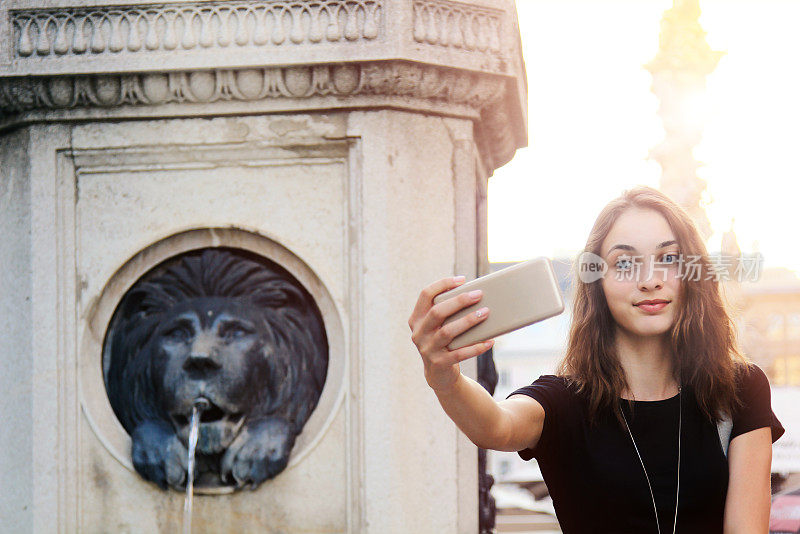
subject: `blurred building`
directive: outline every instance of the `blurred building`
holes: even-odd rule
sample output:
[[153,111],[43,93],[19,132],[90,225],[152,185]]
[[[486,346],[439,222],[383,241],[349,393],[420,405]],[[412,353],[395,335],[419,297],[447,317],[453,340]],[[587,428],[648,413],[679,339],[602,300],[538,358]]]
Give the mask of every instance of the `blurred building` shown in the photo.
[[785,434],[773,445],[772,467],[773,477],[773,492],[800,487],[800,412],[797,408],[800,404],[800,333],[800,280],[794,272],[788,269],[776,267],[764,270],[755,282],[742,283],[740,288],[741,316],[739,324],[741,342],[745,354],[765,371],[772,385],[771,407],[786,430]]
[[783,268],[765,269],[757,282],[742,285],[742,292],[744,299],[743,319],[746,326],[742,335],[745,352],[755,362],[761,366],[768,375],[773,386],[800,386],[800,279],[793,271]]

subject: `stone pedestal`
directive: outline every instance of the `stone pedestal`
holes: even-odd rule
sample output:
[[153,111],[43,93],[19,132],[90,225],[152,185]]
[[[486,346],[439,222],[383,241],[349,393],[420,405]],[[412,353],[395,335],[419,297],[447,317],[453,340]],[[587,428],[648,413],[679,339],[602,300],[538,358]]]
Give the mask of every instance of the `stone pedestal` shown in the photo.
[[[253,491],[195,495],[194,532],[478,532],[477,450],[450,422],[427,386],[406,323],[419,290],[433,279],[454,274],[479,275],[486,266],[485,197],[487,177],[526,142],[524,75],[512,2],[329,0],[317,3],[275,2],[181,2],[139,6],[111,1],[79,8],[69,2],[10,1],[0,7],[0,86],[0,226],[2,233],[0,284],[0,383],[5,423],[0,439],[0,477],[4,483],[0,511],[4,528],[16,532],[175,532],[181,529],[183,494],[145,482],[131,467],[130,439],[110,408],[103,382],[102,345],[108,322],[122,295],[144,272],[167,257],[198,248],[225,246],[246,249],[281,263],[309,290],[323,314],[330,348],[328,375],[320,401],[294,447],[288,468]],[[463,364],[464,373],[475,375],[475,361]]]

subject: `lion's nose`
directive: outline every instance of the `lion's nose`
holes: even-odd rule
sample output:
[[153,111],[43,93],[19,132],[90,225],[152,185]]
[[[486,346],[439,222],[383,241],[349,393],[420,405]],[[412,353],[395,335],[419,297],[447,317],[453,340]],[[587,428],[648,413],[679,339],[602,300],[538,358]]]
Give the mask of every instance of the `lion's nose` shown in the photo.
[[192,352],[185,361],[183,366],[184,370],[192,372],[206,373],[214,371],[221,368],[221,364],[214,359],[211,355],[206,352]]

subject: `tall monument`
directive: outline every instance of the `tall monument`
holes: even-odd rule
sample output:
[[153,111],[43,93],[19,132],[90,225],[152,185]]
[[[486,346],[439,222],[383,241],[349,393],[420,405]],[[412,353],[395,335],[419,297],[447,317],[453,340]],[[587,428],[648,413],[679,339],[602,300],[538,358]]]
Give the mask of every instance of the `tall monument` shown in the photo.
[[665,131],[665,137],[662,142],[652,149],[650,155],[663,167],[659,188],[685,209],[693,219],[704,239],[708,239],[712,233],[709,221],[702,205],[702,195],[706,188],[705,181],[697,176],[697,168],[702,164],[694,158],[693,150],[700,142],[704,126],[701,100],[705,92],[706,78],[716,67],[722,53],[711,50],[705,38],[706,34],[699,23],[700,9],[699,0],[674,0],[672,7],[664,12],[661,22],[660,45],[656,57],[645,66],[653,77],[652,90],[658,98],[660,104],[658,112]]

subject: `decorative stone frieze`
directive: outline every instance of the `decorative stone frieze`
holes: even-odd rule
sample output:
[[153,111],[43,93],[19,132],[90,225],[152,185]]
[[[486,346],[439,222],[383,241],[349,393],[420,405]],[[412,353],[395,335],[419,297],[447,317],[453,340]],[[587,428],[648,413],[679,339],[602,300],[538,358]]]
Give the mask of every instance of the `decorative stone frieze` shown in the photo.
[[14,55],[20,57],[58,55],[130,54],[161,50],[165,51],[254,46],[285,46],[325,42],[369,40],[378,37],[381,0],[324,0],[313,2],[278,0],[266,2],[205,2],[53,9],[30,9],[11,12],[14,31]]
[[413,35],[416,42],[434,45],[472,50],[487,51],[499,55],[501,51],[501,32],[504,14],[502,10],[462,3],[439,0],[416,0],[413,5]]
[[9,113],[39,109],[134,105],[155,105],[186,102],[250,101],[274,98],[306,98],[331,95],[340,97],[363,94],[408,96],[473,106],[478,110],[503,98],[505,81],[499,77],[490,77],[473,73],[416,64],[395,62],[358,65],[324,65],[320,66],[204,71],[165,73],[82,76],[0,78],[0,110]]

